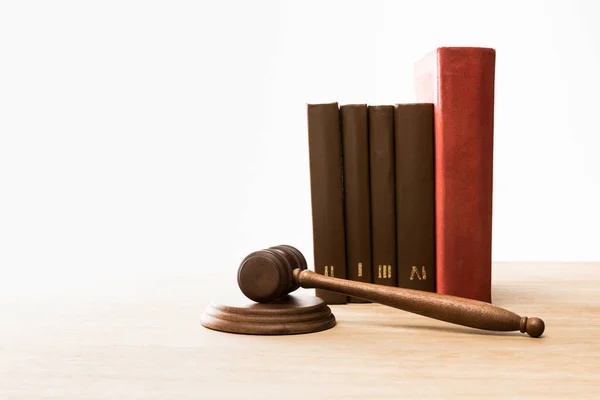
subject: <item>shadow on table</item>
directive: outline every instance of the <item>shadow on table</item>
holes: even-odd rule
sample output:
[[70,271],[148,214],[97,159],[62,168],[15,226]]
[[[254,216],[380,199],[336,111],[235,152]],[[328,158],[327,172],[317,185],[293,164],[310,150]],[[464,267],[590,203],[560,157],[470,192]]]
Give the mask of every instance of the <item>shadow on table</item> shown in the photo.
[[395,328],[407,330],[433,331],[466,334],[492,336],[504,336],[508,337],[515,336],[527,336],[527,334],[516,331],[507,332],[501,331],[496,331],[480,330],[473,328],[457,326],[436,326],[416,324],[394,323],[386,322],[378,324],[379,326],[391,328]]

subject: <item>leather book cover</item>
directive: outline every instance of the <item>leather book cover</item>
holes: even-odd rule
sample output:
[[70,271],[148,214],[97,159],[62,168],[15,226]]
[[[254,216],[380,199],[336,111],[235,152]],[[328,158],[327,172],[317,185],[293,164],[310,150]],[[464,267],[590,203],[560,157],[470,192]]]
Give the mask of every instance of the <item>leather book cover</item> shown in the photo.
[[[370,193],[369,186],[369,149],[367,104],[347,104],[340,106],[344,168],[343,172],[344,178],[346,256],[347,279],[370,283],[372,282],[371,251]],[[366,302],[365,300],[349,297],[348,302]]]
[[396,244],[395,161],[394,136],[394,105],[370,105],[368,109],[369,131],[370,196],[371,208],[372,269],[373,283],[390,286],[397,286]]
[[[339,278],[346,278],[346,257],[345,234],[343,188],[343,158],[339,108],[338,103],[327,103],[323,104],[307,104],[307,118],[312,218],[314,269],[316,273]],[[347,304],[347,296],[325,290],[315,289],[315,294],[329,304]]]
[[436,288],[435,242],[435,205],[434,182],[434,135],[433,104],[429,103],[396,104],[394,116],[395,142],[396,205],[397,273],[399,287],[435,292]]
[[415,84],[418,101],[434,102],[435,136],[436,211],[437,249],[437,292],[483,301],[491,302],[493,153],[495,65],[496,51],[491,48],[466,47],[440,47],[415,64]]

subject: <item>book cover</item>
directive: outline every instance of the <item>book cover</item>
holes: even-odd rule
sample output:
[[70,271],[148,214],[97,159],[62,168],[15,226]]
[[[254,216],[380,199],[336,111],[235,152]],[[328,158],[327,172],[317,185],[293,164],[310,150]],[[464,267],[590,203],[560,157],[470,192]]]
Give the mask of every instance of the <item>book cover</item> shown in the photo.
[[440,47],[415,64],[415,87],[418,101],[434,103],[435,134],[436,232],[437,292],[484,301],[491,303],[493,152],[495,64],[496,54],[495,49],[472,47]]
[[[346,257],[343,188],[343,163],[342,140],[340,126],[339,103],[307,104],[307,118],[312,220],[314,267],[315,272],[327,276],[346,278]],[[316,288],[315,294],[329,304],[345,304],[348,296]]]
[[435,226],[434,159],[433,104],[429,103],[396,104],[394,115],[395,147],[396,205],[396,229],[397,281],[399,287],[414,289],[432,292],[436,292]]
[[390,286],[397,286],[396,241],[395,165],[394,130],[394,105],[370,105],[368,109],[369,131],[370,196],[371,208],[372,275],[373,283]]
[[[369,149],[367,104],[347,104],[340,106],[343,149],[343,168],[344,184],[346,255],[347,279],[370,283],[372,283],[371,249],[370,195],[369,182]],[[349,297],[348,302],[367,302],[360,299]]]

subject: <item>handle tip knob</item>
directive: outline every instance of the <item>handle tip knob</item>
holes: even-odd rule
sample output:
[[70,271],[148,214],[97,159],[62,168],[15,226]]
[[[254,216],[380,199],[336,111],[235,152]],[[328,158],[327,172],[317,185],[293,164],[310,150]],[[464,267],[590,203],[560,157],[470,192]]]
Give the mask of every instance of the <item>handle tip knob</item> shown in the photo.
[[539,318],[535,317],[527,318],[529,317],[522,317],[521,324],[521,332],[526,332],[530,336],[535,338],[540,337],[543,333],[545,329],[545,324],[543,320]]

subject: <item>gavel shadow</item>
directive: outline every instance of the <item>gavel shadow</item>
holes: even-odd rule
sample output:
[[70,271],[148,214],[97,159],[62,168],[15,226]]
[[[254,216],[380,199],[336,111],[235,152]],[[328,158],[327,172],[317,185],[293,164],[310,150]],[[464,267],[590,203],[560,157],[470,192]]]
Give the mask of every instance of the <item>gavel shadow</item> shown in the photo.
[[[402,330],[426,331],[433,332],[442,332],[460,334],[507,337],[522,337],[524,334],[517,331],[495,331],[472,328],[453,324],[452,323],[440,322],[440,325],[432,325],[398,321],[399,322],[390,321],[389,317],[386,321],[381,321],[370,319],[368,326],[373,327]],[[342,324],[352,326],[365,326],[364,322],[354,320],[354,321],[343,320],[339,322]]]
[[375,325],[389,328],[414,330],[436,332],[443,332],[474,335],[495,336],[518,337],[522,337],[524,334],[517,332],[510,332],[494,331],[480,330],[473,328],[454,326],[436,326],[416,324],[390,323],[380,323]]

